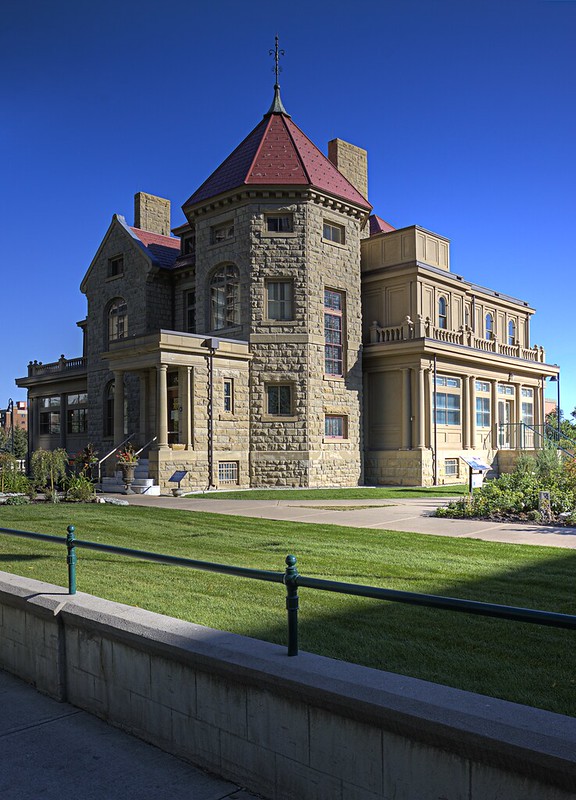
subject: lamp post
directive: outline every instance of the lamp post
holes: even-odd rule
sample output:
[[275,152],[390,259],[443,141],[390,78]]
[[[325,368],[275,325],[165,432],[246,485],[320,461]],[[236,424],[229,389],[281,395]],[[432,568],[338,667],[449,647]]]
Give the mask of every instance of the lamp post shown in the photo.
[[7,407],[6,411],[10,413],[11,417],[11,452],[14,456],[14,403],[12,398],[9,398]]

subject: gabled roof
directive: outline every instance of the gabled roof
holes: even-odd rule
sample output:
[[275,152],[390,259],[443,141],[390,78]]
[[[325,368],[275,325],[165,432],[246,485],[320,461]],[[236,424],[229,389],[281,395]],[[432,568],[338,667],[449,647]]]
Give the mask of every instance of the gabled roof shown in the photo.
[[312,187],[369,211],[372,206],[295,124],[287,113],[271,110],[265,117],[186,202],[183,209],[244,186],[305,186]]
[[371,215],[369,219],[370,229],[370,236],[385,232],[390,232],[396,229],[388,223],[377,215]]
[[147,251],[152,261],[158,266],[164,268],[171,268],[180,253],[180,239],[167,236],[132,227],[130,229]]

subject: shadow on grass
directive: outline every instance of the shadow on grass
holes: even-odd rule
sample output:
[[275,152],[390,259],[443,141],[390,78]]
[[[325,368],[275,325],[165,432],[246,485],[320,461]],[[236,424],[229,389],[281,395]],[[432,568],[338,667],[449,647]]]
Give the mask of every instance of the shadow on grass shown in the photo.
[[19,554],[13,553],[15,554],[0,554],[0,562],[16,562],[33,561],[45,559],[47,558],[47,556],[39,555],[29,555]]

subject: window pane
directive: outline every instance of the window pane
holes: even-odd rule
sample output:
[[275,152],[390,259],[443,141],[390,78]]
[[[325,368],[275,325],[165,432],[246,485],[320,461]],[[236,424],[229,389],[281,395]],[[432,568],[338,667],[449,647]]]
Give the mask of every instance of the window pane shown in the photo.
[[280,282],[271,282],[267,283],[268,318],[275,320],[293,320],[293,287],[292,282],[286,281]]

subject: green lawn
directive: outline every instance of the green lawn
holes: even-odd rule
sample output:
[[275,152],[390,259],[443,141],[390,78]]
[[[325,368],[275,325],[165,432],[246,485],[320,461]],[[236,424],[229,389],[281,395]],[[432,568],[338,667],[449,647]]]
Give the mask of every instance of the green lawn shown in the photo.
[[[67,524],[76,524],[78,538],[205,560],[282,571],[287,553],[295,553],[302,575],[571,613],[576,613],[576,552],[564,549],[501,544],[397,532],[272,521],[175,510],[87,505],[0,507],[0,526],[65,535]],[[305,650],[537,706],[576,716],[576,690],[573,660],[576,638],[574,632],[301,589],[300,645]],[[78,589],[194,622],[282,644],[286,642],[286,617],[283,586],[149,563],[78,549]],[[63,585],[66,581],[65,547],[0,535],[0,569]]]
[[239,491],[220,491],[194,494],[188,496],[198,498],[232,500],[276,500],[339,499],[343,500],[372,499],[430,498],[440,498],[460,496],[468,492],[468,485],[449,485],[434,487],[360,487],[340,489],[258,489]]

